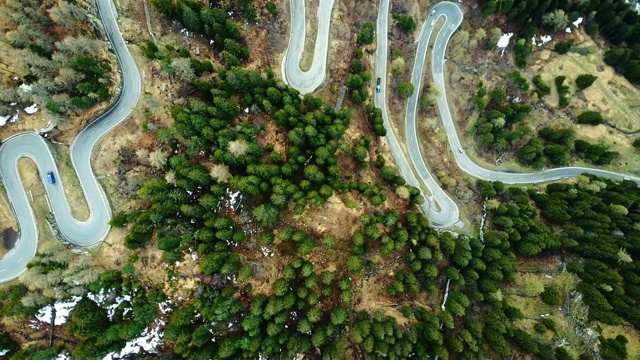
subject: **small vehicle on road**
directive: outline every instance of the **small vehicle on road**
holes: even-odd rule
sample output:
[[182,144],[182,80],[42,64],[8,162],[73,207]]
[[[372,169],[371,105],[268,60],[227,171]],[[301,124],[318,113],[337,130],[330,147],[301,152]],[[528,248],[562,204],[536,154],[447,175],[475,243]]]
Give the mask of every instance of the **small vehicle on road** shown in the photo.
[[377,79],[376,88],[376,92],[380,93],[381,88],[380,83],[381,85],[381,79],[379,76]]
[[52,171],[48,171],[47,176],[47,177],[49,184],[55,184],[56,182],[55,176],[54,175]]
[[432,20],[431,25],[432,27],[435,26],[436,21],[434,20]]
[[458,151],[461,153],[463,153],[463,149],[462,148],[458,148]]
[[437,8],[434,8],[430,13],[431,16],[435,15],[435,14],[437,10]]

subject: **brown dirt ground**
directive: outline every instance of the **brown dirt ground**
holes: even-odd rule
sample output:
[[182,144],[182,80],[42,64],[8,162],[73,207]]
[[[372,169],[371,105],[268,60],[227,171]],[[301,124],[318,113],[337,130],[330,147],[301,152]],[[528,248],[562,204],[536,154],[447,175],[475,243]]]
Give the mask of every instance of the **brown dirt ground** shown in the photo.
[[410,324],[410,320],[403,316],[397,301],[384,293],[383,287],[391,283],[393,276],[393,272],[389,269],[387,274],[381,274],[367,279],[362,282],[362,287],[354,293],[354,310],[372,312],[379,309],[386,315],[394,318],[400,326],[404,326]]
[[306,17],[306,35],[303,55],[300,61],[300,70],[306,71],[310,68],[313,62],[315,43],[316,36],[317,32],[317,24],[318,20],[316,16],[314,16],[317,12],[319,5],[319,1],[306,0],[305,3],[306,10],[306,14],[313,15]]
[[[7,229],[12,229],[18,231],[17,221],[11,209],[8,198],[4,192],[4,187],[0,191],[0,235]],[[5,255],[7,250],[4,246],[4,242],[0,240],[0,259]]]

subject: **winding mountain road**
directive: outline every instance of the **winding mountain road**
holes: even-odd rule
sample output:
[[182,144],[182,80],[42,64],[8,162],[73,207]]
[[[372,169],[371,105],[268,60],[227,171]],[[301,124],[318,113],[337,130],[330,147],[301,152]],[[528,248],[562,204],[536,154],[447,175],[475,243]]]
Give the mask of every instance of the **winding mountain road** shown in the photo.
[[[49,143],[42,137],[35,133],[23,133],[5,140],[0,147],[0,175],[19,225],[20,235],[15,247],[0,261],[0,282],[6,282],[19,276],[26,268],[27,264],[35,254],[37,249],[38,231],[35,217],[18,172],[18,161],[22,158],[31,158],[36,164],[52,211],[58,228],[64,237],[74,244],[84,247],[96,245],[103,241],[110,228],[108,223],[111,216],[110,206],[104,192],[93,173],[90,162],[92,152],[97,142],[106,134],[126,119],[137,102],[141,92],[141,81],[138,69],[120,33],[113,4],[108,0],[97,0],[96,4],[106,33],[117,56],[122,79],[122,87],[120,95],[115,103],[80,132],[71,144],[71,159],[86,199],[90,212],[89,218],[83,222],[76,220],[71,214],[70,209]],[[46,177],[49,170],[53,172],[57,180],[55,184],[49,184]]]
[[[461,24],[463,19],[461,4],[447,1],[441,2],[434,6],[435,13],[428,16],[423,25],[417,45],[416,57],[411,79],[415,89],[414,94],[408,100],[405,121],[408,160],[393,130],[390,125],[386,103],[386,87],[388,50],[387,41],[389,13],[389,0],[380,0],[377,21],[377,40],[375,77],[381,78],[381,91],[374,94],[374,104],[382,110],[389,146],[400,172],[410,185],[420,188],[426,200],[421,207],[435,228],[462,227],[458,207],[448,194],[442,189],[430,173],[421,153],[418,138],[416,113],[425,61],[431,34],[435,30],[432,21],[444,18],[444,23],[437,34],[432,51],[432,74],[434,82],[442,91],[437,100],[437,104],[452,152],[459,168],[470,175],[483,180],[500,181],[509,184],[532,184],[574,177],[583,173],[588,173],[620,181],[627,178],[640,184],[640,178],[600,169],[581,167],[564,167],[529,173],[510,173],[486,169],[473,162],[464,151],[451,115],[446,93],[447,88],[444,76],[445,55],[449,40]],[[322,84],[326,71],[303,75],[298,66],[298,71],[283,71],[283,75],[288,83],[302,92],[307,93],[311,87],[299,88],[295,85],[302,82],[305,76],[318,76],[322,79],[304,79],[307,83]],[[300,53],[296,53],[299,57],[296,63],[290,62],[290,53],[291,43],[304,43],[304,32],[294,31],[292,26],[289,48],[283,62],[283,70],[286,62],[290,67],[299,64]],[[302,20],[293,19],[304,10],[304,3],[291,0],[292,24]],[[318,14],[319,19],[330,19],[331,8],[319,7]],[[316,46],[314,58],[326,59],[326,54],[320,55],[318,51],[326,48]]]
[[327,60],[331,14],[335,0],[319,0],[317,15],[317,20],[318,24],[316,36],[314,53],[312,65],[308,71],[302,71],[300,64],[304,51],[304,45],[306,38],[305,0],[290,0],[290,12],[291,30],[287,50],[281,66],[284,81],[290,86],[296,89],[302,94],[307,94],[312,92],[325,82],[327,67]]

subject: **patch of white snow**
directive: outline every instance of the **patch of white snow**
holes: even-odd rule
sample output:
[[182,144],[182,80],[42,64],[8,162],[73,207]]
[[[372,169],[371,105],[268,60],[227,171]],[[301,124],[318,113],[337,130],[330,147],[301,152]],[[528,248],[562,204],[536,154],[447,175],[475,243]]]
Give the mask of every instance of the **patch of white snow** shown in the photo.
[[142,351],[150,353],[154,353],[157,351],[157,347],[162,344],[162,338],[163,334],[160,329],[164,324],[163,320],[156,319],[154,327],[152,324],[152,328],[148,328],[137,338],[126,343],[124,348],[119,352],[113,352],[106,355],[102,360],[112,360],[119,359],[127,355],[134,354],[138,354]]
[[6,355],[9,351],[10,350],[0,350],[0,356],[2,356]]
[[541,36],[541,43],[542,41],[541,45],[543,45],[551,41],[552,39],[553,38],[549,35],[545,35]]
[[166,301],[159,303],[158,304],[159,309],[162,314],[166,314],[174,310],[171,308],[171,304],[172,304],[171,300],[166,300]]
[[23,84],[20,85],[19,88],[22,92],[30,92],[32,89],[32,85],[28,85],[23,83]]
[[70,358],[70,356],[68,352],[64,351],[62,353],[58,354],[56,358],[53,360],[69,360]]
[[261,246],[261,249],[264,256],[270,257],[274,256],[274,254],[272,250],[264,246]]
[[55,314],[54,325],[62,325],[68,320],[69,312],[74,308],[77,303],[82,297],[74,297],[70,300],[65,302],[57,302],[53,305],[48,305],[40,309],[36,315],[36,318],[40,321],[46,323],[51,323],[52,311],[55,307]]
[[568,33],[572,33],[572,31],[570,27],[568,27],[564,30]]
[[0,127],[5,125],[8,120],[9,120],[9,116],[0,116]]
[[[131,295],[124,295],[115,299],[113,303],[106,306],[108,318],[112,320],[116,310],[120,305],[123,301],[131,302]],[[105,303],[107,299],[104,289],[101,289],[100,293],[96,294],[90,293],[86,296],[100,306],[105,307]],[[123,312],[123,316],[133,309],[127,308]]]
[[573,25],[577,28],[583,21],[583,17],[579,17],[576,21],[573,22]]
[[506,34],[503,34],[499,40],[497,44],[497,47],[503,49],[501,55],[502,56],[503,55],[506,48],[509,45],[510,39],[514,34],[515,33],[510,33]]

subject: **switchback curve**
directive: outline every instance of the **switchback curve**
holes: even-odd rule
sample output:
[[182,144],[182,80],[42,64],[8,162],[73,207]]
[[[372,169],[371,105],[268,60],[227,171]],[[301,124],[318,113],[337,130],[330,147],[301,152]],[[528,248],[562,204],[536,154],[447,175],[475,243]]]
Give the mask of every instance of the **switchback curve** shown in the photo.
[[[97,142],[106,134],[126,119],[139,99],[142,85],[138,69],[120,33],[113,4],[108,0],[97,0],[96,4],[106,33],[116,54],[122,79],[122,86],[118,99],[111,107],[82,130],[73,141],[71,145],[71,160],[78,177],[90,211],[90,217],[81,223],[72,216],[51,150],[47,142],[40,136],[33,132],[19,134],[4,141],[0,147],[0,173],[20,229],[20,236],[15,246],[0,262],[0,282],[6,282],[19,276],[25,269],[27,264],[35,254],[37,249],[38,231],[34,214],[19,176],[17,166],[19,159],[26,157],[31,159],[35,162],[46,191],[49,203],[58,228],[64,237],[74,244],[84,247],[96,245],[102,242],[110,229],[109,222],[111,211],[108,201],[91,168],[91,154]],[[47,171],[52,171],[57,181],[53,184],[49,184],[46,177]]]

